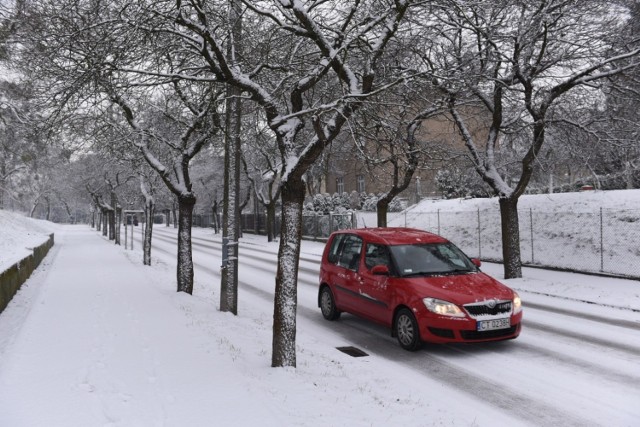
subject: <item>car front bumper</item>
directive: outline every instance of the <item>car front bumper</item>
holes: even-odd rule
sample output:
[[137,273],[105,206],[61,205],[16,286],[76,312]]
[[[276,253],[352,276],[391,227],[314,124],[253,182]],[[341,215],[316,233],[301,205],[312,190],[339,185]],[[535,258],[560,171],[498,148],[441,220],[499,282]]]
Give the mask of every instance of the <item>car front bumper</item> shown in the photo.
[[461,343],[497,341],[513,339],[519,336],[521,328],[522,313],[510,316],[510,326],[506,328],[483,331],[477,331],[477,325],[478,321],[469,317],[461,318],[452,318],[441,316],[435,316],[427,314],[416,316],[419,325],[421,338],[423,342],[440,343]]

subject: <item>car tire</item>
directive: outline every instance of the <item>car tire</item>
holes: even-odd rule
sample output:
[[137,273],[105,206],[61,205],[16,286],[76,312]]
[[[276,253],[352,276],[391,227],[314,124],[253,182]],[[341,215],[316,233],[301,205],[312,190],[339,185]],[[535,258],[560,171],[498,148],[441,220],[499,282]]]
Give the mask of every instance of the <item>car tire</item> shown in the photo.
[[336,320],[340,317],[341,312],[337,308],[335,304],[335,300],[332,293],[331,289],[327,286],[323,286],[320,291],[319,299],[319,303],[322,314],[324,318],[331,321]]
[[418,325],[414,315],[409,309],[403,308],[397,312],[394,323],[394,333],[397,338],[398,342],[403,349],[410,351],[414,351],[420,348],[421,342]]

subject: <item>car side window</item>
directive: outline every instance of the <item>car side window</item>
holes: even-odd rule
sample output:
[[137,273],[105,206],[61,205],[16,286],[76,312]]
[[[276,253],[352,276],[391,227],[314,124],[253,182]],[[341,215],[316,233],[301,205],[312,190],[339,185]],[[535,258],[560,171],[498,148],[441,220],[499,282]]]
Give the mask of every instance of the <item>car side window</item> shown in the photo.
[[341,245],[343,241],[346,236],[345,234],[339,234],[334,237],[329,251],[328,258],[328,262],[334,264],[338,263]]
[[357,271],[362,247],[362,240],[360,237],[353,235],[345,235],[340,254],[337,264],[351,270]]
[[373,244],[369,243],[366,248],[365,257],[365,264],[368,270],[377,265],[384,265],[391,268],[390,256],[387,246],[378,244]]

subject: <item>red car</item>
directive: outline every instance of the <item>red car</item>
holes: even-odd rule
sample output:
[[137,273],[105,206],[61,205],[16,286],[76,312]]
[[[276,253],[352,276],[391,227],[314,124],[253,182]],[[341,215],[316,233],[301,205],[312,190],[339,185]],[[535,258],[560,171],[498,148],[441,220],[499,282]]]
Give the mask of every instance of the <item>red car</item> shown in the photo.
[[325,319],[336,320],[344,311],[389,327],[401,346],[408,350],[416,350],[422,342],[443,343],[496,341],[516,338],[521,331],[522,308],[520,298],[516,292],[479,270],[480,260],[468,258],[463,252],[445,238],[420,230],[405,228],[370,228],[337,231],[331,235],[324,250],[321,266],[318,304]]

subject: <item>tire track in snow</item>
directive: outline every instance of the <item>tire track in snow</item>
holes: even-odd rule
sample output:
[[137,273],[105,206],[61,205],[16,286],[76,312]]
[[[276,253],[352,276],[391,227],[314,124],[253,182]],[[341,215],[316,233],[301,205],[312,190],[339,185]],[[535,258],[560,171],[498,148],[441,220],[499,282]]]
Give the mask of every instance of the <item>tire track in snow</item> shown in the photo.
[[526,319],[522,321],[524,327],[529,328],[571,339],[584,343],[584,342],[595,345],[624,352],[636,357],[640,357],[640,348],[606,339],[583,334],[575,331],[564,329]]
[[[495,407],[519,419],[534,420],[533,424],[540,426],[585,426],[594,425],[589,420],[579,417],[535,399],[507,385],[475,375],[448,362],[441,357],[424,351],[408,353],[394,345],[388,334],[381,341],[382,327],[370,326],[376,330],[365,327],[365,333],[361,333],[363,328],[357,327],[358,322],[332,322],[325,325],[316,321],[320,318],[318,310],[298,304],[298,314],[331,332],[341,329],[347,340],[354,342],[370,351],[373,349],[378,357],[383,357],[396,364],[398,360],[405,360],[405,365],[431,378],[470,396],[477,400],[479,395],[483,397],[482,402]],[[239,280],[239,288],[272,302],[274,296],[272,292]],[[216,277],[220,276],[219,271],[207,266],[194,262],[194,267]],[[273,268],[251,264],[251,267],[273,274]],[[257,260],[261,264],[268,263],[272,267],[274,262],[262,258]],[[311,281],[298,280],[307,285]],[[170,252],[160,248],[161,252],[170,253]],[[216,247],[208,247],[217,251]]]

